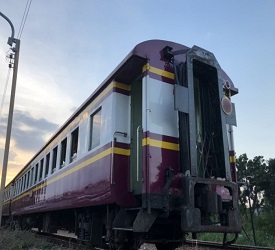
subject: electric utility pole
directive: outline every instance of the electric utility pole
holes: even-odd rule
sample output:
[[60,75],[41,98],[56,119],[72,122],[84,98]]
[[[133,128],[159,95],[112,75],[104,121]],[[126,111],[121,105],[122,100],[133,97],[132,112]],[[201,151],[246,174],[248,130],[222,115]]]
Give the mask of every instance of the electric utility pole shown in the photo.
[[[9,153],[10,141],[11,133],[13,116],[14,106],[15,97],[16,85],[18,66],[19,56],[20,44],[20,40],[15,38],[14,37],[14,27],[12,23],[4,14],[0,12],[0,16],[1,16],[10,24],[12,32],[11,37],[8,38],[8,40],[7,44],[11,46],[11,50],[12,50],[14,54],[12,54],[11,59],[11,67],[13,67],[13,74],[11,92],[9,109],[6,136],[4,155],[3,161],[2,172],[1,184],[0,195],[0,225],[1,227],[2,216],[3,206],[4,194],[6,178]],[[14,48],[13,44],[15,44]]]

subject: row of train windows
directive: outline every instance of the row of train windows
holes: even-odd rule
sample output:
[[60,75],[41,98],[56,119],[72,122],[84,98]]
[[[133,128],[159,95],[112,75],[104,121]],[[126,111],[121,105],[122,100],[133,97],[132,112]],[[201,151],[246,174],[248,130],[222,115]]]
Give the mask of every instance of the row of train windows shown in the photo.
[[[18,195],[40,181],[41,181],[49,175],[54,173],[55,171],[64,167],[66,163],[67,149],[67,142],[68,140],[67,137],[61,141],[60,145],[58,145],[50,152],[44,157],[39,161],[27,172],[19,179],[15,183],[14,191],[14,195]],[[88,149],[89,151],[100,145],[100,133],[102,122],[101,115],[101,108],[94,113],[90,117],[89,142]],[[69,161],[72,162],[76,159],[78,151],[79,137],[79,126],[71,132],[70,148],[69,150],[70,156]],[[9,199],[12,195],[10,191],[6,190],[5,200]],[[58,153],[59,155],[59,161],[58,158]],[[60,148],[58,152],[58,147]]]

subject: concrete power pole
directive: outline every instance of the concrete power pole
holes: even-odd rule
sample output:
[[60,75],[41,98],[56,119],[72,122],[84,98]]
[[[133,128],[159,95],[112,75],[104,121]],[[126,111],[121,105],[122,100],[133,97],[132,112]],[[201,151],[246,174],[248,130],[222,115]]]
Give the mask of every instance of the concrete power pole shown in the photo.
[[[17,76],[18,66],[19,56],[20,44],[20,40],[14,38],[14,28],[12,23],[4,14],[0,12],[0,16],[1,16],[10,24],[12,31],[12,35],[8,38],[8,42],[7,42],[12,48],[13,53],[14,52],[13,74],[11,92],[9,110],[6,137],[4,155],[2,170],[1,186],[0,193],[0,225],[1,227],[2,219],[3,203],[6,178],[8,161],[9,155],[10,141],[12,125],[14,106],[15,96],[16,86]],[[13,46],[14,43],[16,47],[12,47]]]

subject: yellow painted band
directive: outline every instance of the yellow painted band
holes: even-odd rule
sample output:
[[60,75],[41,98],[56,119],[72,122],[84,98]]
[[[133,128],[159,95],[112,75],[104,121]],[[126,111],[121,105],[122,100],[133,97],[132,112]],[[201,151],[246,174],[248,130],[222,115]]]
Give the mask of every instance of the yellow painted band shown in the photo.
[[235,163],[236,159],[235,160],[235,156],[230,156],[230,163]]
[[113,81],[94,99],[90,105],[91,106],[95,106],[108,92],[114,88],[119,88],[124,90],[129,91],[131,90],[131,86],[129,85],[124,84],[119,82]]
[[112,81],[113,87],[122,89],[128,91],[132,90],[131,89],[131,85],[127,85],[119,82],[113,81],[113,83]]
[[[115,88],[118,88],[123,90],[130,91],[132,86],[124,84],[116,81],[112,81],[95,99],[89,104],[88,108],[94,107],[97,103],[101,101],[108,92]],[[17,179],[19,179],[32,167],[28,167],[19,175]]]
[[[104,151],[96,155],[68,170],[61,174],[60,174],[53,178],[47,181],[47,180],[43,183],[42,183],[38,186],[32,189],[28,192],[26,192],[19,196],[13,199],[12,201],[15,201],[29,195],[30,192],[33,192],[38,190],[61,179],[95,162],[107,156],[112,154],[112,150],[113,149],[109,148]],[[130,149],[126,149],[114,147],[114,153],[116,154],[128,156],[130,155]]]
[[115,147],[114,149],[114,153],[117,154],[121,155],[130,156],[130,149],[117,148]]
[[160,140],[151,139],[149,136],[148,138],[144,138],[142,141],[142,146],[146,146],[147,145],[160,148],[172,150],[179,151],[179,144],[169,142],[165,142]]
[[143,66],[143,71],[144,73],[147,69],[148,70],[153,73],[158,75],[163,76],[167,78],[174,79],[174,74],[170,72],[164,70],[151,66],[147,63],[147,64]]

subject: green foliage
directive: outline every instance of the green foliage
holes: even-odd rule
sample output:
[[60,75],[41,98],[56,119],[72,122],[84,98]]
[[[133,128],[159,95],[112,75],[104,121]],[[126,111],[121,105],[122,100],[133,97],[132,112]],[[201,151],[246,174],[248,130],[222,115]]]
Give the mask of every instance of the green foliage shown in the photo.
[[267,174],[267,178],[265,184],[265,189],[266,207],[267,209],[271,209],[275,207],[275,191],[274,193],[275,187],[275,159],[269,159],[268,163]]
[[[275,210],[274,210],[267,212],[263,212],[259,215],[255,215],[253,218],[254,223],[255,233],[256,242],[257,246],[274,247],[275,247]],[[254,243],[253,238],[253,234],[251,220],[246,218],[244,215],[243,220],[243,230],[239,238],[238,243],[242,244],[246,244],[253,245]]]
[[[275,247],[275,171],[275,158],[267,161],[261,156],[257,156],[249,160],[246,154],[241,154],[236,160],[238,172],[238,180],[240,184],[239,192],[240,194],[240,206],[243,224],[243,229],[239,236],[236,244],[249,245],[254,245],[253,228],[252,230],[251,216],[253,220],[256,242],[257,246]],[[198,235],[199,240],[223,242],[223,234],[203,233]],[[235,235],[228,235],[228,240],[232,239]]]
[[35,237],[32,233],[25,231],[12,230],[8,230],[0,229],[0,249],[12,250],[27,249],[52,249],[53,245],[53,244],[48,242],[42,241],[42,240]]
[[251,244],[246,241],[250,238],[249,242],[253,242],[253,234],[251,221],[251,217],[253,219],[257,245],[262,246],[275,246],[275,209],[274,211],[275,203],[275,159],[264,160],[263,156],[257,156],[253,158],[253,160],[248,159],[247,154],[242,154],[236,160],[238,171],[238,178],[240,183],[242,183],[240,190],[240,200],[241,210],[243,217],[243,226],[244,230],[240,236],[238,243],[245,244]]
[[253,160],[249,160],[246,154],[243,154],[236,159],[237,166],[238,170],[238,178],[242,185],[240,189],[240,196],[241,208],[243,212],[247,206],[251,206],[253,213],[260,213],[262,207],[263,207],[265,199],[264,195],[266,188],[267,176],[268,170],[267,172],[268,167],[263,157],[264,156],[256,156]]
[[268,161],[264,160],[263,156],[257,156],[252,159],[254,160],[249,160],[246,154],[243,154],[238,157],[236,161],[238,170],[238,178],[240,183],[242,183],[240,190],[240,198],[241,208],[243,212],[247,206],[252,206],[253,215],[256,211],[258,215],[263,210],[273,209],[271,208],[275,206],[275,192],[274,194],[275,186],[275,159],[271,159]]
[[[270,247],[275,247],[275,210],[269,212],[264,212],[259,215],[254,217],[254,223],[256,239],[257,246]],[[245,245],[249,245],[254,246],[253,233],[250,219],[244,215],[242,219],[243,221],[243,230],[239,235],[237,240],[235,244]],[[222,243],[223,241],[223,234],[219,233],[199,233],[198,236],[198,240],[208,241]],[[234,238],[234,234],[227,234],[227,240],[230,240]],[[189,235],[187,239],[191,239],[191,235]]]

